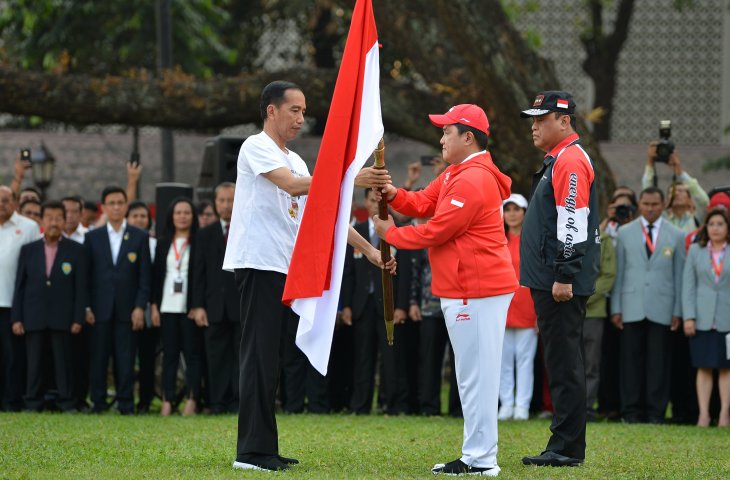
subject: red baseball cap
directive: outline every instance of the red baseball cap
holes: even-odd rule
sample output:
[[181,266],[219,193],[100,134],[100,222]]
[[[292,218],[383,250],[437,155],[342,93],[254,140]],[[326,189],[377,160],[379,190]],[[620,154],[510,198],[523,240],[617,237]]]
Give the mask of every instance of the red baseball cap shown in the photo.
[[721,206],[725,208],[730,213],[730,195],[724,192],[717,192],[711,196],[710,201],[708,205],[708,211],[716,207]]
[[446,125],[456,124],[460,124],[472,127],[489,135],[489,123],[486,114],[482,108],[474,104],[461,104],[452,107],[445,113],[441,115],[435,114],[430,114],[429,118],[433,125],[441,128]]

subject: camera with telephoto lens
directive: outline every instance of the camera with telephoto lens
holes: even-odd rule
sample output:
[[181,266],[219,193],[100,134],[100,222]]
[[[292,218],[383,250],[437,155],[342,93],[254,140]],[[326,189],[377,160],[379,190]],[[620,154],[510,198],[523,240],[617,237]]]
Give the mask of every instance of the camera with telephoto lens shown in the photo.
[[669,140],[671,136],[671,120],[661,120],[659,129],[660,139],[656,146],[656,151],[655,162],[664,163],[668,163],[670,155],[674,152],[675,146],[673,142]]
[[635,211],[635,206],[628,204],[623,204],[615,206],[615,212],[614,217],[617,222],[622,223],[632,219],[632,217]]

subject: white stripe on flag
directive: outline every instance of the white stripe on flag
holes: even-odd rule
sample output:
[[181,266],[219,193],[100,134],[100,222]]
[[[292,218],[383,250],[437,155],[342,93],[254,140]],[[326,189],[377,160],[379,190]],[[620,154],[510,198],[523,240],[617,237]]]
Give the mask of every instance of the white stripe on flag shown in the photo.
[[300,317],[295,343],[308,358],[310,362],[322,375],[326,376],[340,293],[351,210],[354,185],[354,178],[374,151],[384,132],[381,113],[379,82],[379,49],[377,41],[366,55],[357,149],[355,158],[345,174],[341,188],[341,197],[336,224],[330,288],[324,291],[321,297],[295,299],[292,303],[292,308]]

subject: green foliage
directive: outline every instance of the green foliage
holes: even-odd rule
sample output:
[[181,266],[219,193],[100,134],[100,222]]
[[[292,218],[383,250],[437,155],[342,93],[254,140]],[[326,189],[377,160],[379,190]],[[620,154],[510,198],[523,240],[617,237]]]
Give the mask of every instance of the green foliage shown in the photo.
[[[522,15],[536,12],[541,8],[539,0],[500,0],[503,8],[510,22],[514,24]],[[541,36],[537,30],[533,28],[527,28],[521,32],[522,36],[531,48],[536,50],[540,48],[542,44],[542,40]]]
[[[7,60],[28,69],[70,71],[94,74],[119,74],[127,70],[141,68],[154,70],[156,66],[156,27],[155,2],[150,0],[132,0],[103,2],[92,0],[9,0],[4,3],[0,19],[0,40]],[[173,25],[173,59],[183,70],[204,77],[213,74],[211,66],[217,62],[230,64],[236,60],[236,52],[222,42],[218,30],[232,19],[224,7],[231,1],[191,0],[183,2],[170,2]]]
[[[77,479],[118,478],[232,478],[272,478],[268,473],[234,471],[230,466],[235,457],[236,421],[235,416],[199,417],[123,417],[116,415],[6,414],[0,414],[0,461],[3,478]],[[284,475],[290,479],[393,478],[434,478],[430,472],[432,464],[459,458],[463,424],[460,419],[447,418],[328,415],[279,415],[280,453],[300,459],[301,463]],[[549,423],[543,419],[525,422],[500,422],[499,464],[502,470],[499,477],[507,479],[558,478],[562,479],[647,478],[729,478],[730,458],[727,454],[728,429],[598,423],[589,425],[587,439],[587,462],[583,467],[554,469],[522,466],[520,460],[522,456],[541,452],[549,435]]]
[[540,8],[540,2],[536,0],[499,0],[509,20],[513,23],[522,15],[526,13],[532,13],[538,11]]

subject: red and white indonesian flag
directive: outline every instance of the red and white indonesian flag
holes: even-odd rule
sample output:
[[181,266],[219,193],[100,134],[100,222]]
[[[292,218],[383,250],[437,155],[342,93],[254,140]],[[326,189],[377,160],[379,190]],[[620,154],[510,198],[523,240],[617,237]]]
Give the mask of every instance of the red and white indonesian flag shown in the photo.
[[384,132],[381,114],[379,83],[379,56],[376,25],[373,14],[371,0],[357,0],[314,173],[290,265],[282,301],[290,305],[300,317],[296,343],[320,373],[326,375],[340,293],[355,177],[375,149]]
[[569,104],[568,100],[558,99],[557,100],[557,106],[560,108],[568,109],[569,105]]

